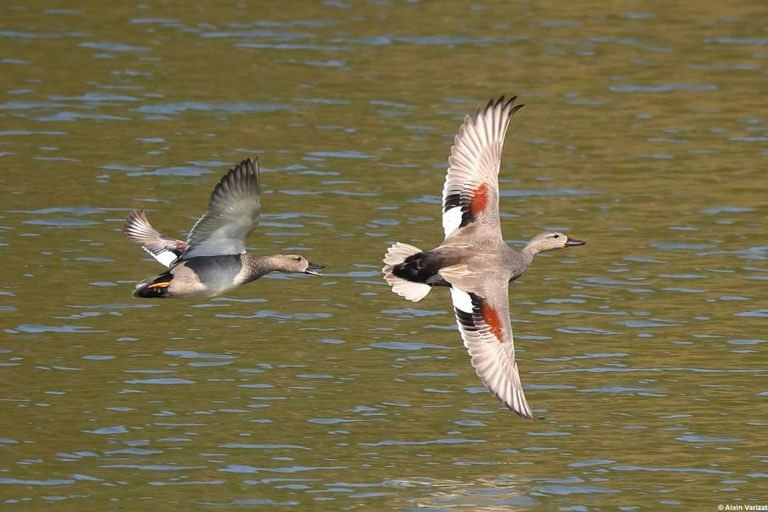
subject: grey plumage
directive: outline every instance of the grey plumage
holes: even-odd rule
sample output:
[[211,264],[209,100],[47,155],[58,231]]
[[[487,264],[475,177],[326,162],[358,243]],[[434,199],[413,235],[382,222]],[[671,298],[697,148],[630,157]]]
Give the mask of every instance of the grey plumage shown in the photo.
[[246,159],[229,171],[216,185],[210,199],[208,209],[195,224],[185,243],[163,235],[152,227],[143,211],[135,211],[129,217],[124,228],[126,234],[160,262],[169,267],[166,272],[138,283],[134,292],[134,297],[153,298],[181,297],[186,298],[215,296],[261,277],[272,271],[305,273],[312,275],[320,275],[321,265],[312,264],[302,256],[292,254],[254,257],[245,252],[245,239],[258,223],[261,207],[259,169],[257,159]]
[[502,237],[499,213],[499,197],[498,176],[504,139],[511,116],[523,106],[515,104],[515,97],[508,100],[501,96],[465,119],[452,146],[443,192],[442,216],[445,239],[439,247],[426,252],[407,244],[397,243],[388,249],[382,273],[394,292],[412,301],[422,300],[433,286],[450,285],[452,300],[459,330],[477,373],[485,385],[505,405],[520,416],[534,418],[527,403],[519,375],[509,314],[508,283],[522,275],[538,253],[584,243],[557,232],[538,233],[519,253],[508,247]]

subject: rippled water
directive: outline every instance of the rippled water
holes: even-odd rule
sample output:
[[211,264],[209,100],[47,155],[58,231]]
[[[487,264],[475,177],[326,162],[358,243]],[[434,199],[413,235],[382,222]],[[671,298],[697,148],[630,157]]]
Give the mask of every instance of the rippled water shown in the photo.
[[[765,191],[768,128],[764,104],[768,34],[761,3],[751,0],[738,6],[646,4],[641,12],[601,3],[342,2],[255,4],[79,4],[66,8],[36,1],[0,6],[0,309],[3,418],[0,424],[0,498],[7,510],[264,509],[476,510],[715,509],[718,504],[766,504],[768,404]],[[439,200],[449,144],[464,114],[500,93],[518,93],[526,106],[512,121],[501,177],[504,234],[517,246],[544,228],[564,229],[589,245],[544,256],[509,291],[523,382],[538,421],[523,421],[500,407],[477,380],[457,334],[444,289],[415,305],[391,294],[379,275],[381,256],[394,239],[429,247],[440,243]],[[134,282],[159,270],[120,230],[130,208],[145,207],[158,228],[181,237],[200,213],[218,176],[234,162],[258,154],[264,167],[264,216],[249,243],[255,253],[299,252],[329,268],[325,278],[272,275],[229,295],[206,301],[138,301],[130,297]]]

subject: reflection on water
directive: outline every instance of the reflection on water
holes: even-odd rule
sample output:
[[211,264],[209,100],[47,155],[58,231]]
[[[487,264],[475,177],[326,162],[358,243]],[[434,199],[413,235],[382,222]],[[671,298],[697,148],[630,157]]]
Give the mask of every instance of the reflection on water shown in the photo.
[[[319,508],[424,510],[544,508],[570,510],[761,503],[768,474],[764,450],[764,363],[768,245],[764,241],[764,164],[768,131],[762,103],[766,54],[755,1],[737,7],[648,5],[639,13],[600,4],[324,3],[268,6],[226,5],[84,4],[68,10],[28,1],[4,6],[0,18],[0,160],[1,358],[4,380],[0,487],[5,507],[73,509]],[[408,305],[391,293],[379,274],[383,252],[394,239],[425,245],[439,243],[439,197],[450,143],[464,115],[494,95],[518,93],[526,106],[513,121],[500,178],[503,230],[516,247],[542,229],[566,230],[589,242],[587,252],[545,255],[510,289],[510,302],[523,380],[539,421],[521,421],[500,406],[479,383],[460,343],[445,292]],[[147,208],[167,234],[181,237],[197,216],[215,180],[233,163],[253,154],[262,159],[265,215],[249,242],[256,253],[301,252],[328,267],[323,280],[276,274],[211,301],[139,301],[129,298],[135,281],[154,271],[155,263],[127,240],[120,229],[131,208]]]

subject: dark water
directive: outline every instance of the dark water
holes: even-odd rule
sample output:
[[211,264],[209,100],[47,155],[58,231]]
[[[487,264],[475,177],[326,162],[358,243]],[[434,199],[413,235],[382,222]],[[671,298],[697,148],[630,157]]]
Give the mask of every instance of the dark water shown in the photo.
[[[535,2],[529,4],[442,2],[115,3],[11,2],[0,7],[0,311],[1,342],[0,496],[4,510],[168,510],[260,508],[278,510],[658,510],[716,510],[718,504],[768,504],[767,244],[765,234],[768,125],[765,114],[768,31],[763,3],[751,0],[739,5],[680,6],[658,2],[624,8],[622,3]],[[517,92],[526,106],[512,121],[501,174],[503,227],[510,243],[519,245],[542,229],[562,228],[589,245],[544,256],[509,291],[522,377],[538,421],[523,421],[502,408],[478,382],[458,337],[444,289],[415,306],[390,293],[379,274],[381,255],[395,239],[430,248],[440,242],[439,200],[449,145],[463,115],[491,97]],[[329,268],[325,278],[276,275],[211,301],[137,301],[130,297],[134,282],[160,269],[120,232],[129,209],[145,207],[158,228],[182,237],[203,208],[214,182],[231,164],[256,153],[264,164],[264,216],[248,243],[255,253],[299,252]]]

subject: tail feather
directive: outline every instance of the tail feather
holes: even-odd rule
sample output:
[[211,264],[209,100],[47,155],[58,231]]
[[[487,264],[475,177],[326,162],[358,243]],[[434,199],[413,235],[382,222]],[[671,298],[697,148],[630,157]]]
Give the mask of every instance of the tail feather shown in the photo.
[[393,292],[413,302],[417,302],[423,299],[429,292],[432,288],[427,284],[406,280],[394,274],[395,267],[405,262],[408,257],[423,252],[418,248],[408,244],[398,242],[391,246],[388,250],[384,258],[385,265],[382,269],[386,281],[392,288]]

